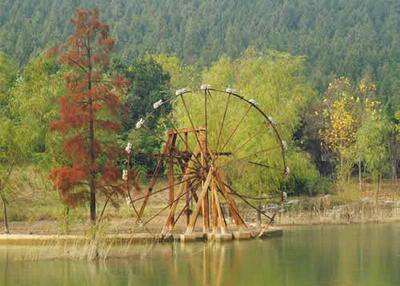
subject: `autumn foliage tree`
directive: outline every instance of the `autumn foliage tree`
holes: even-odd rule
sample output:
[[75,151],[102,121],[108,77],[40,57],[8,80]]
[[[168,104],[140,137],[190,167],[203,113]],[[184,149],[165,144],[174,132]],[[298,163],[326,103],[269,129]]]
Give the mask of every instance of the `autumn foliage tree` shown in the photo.
[[50,54],[58,56],[61,64],[66,66],[69,72],[65,75],[66,87],[66,93],[59,100],[59,119],[51,124],[51,129],[60,132],[65,138],[63,149],[67,159],[65,166],[51,171],[50,178],[66,204],[73,206],[82,201],[89,199],[90,203],[90,218],[92,222],[96,222],[96,195],[100,192],[108,198],[113,194],[124,191],[119,184],[121,174],[115,162],[119,152],[112,135],[121,128],[118,118],[122,107],[119,95],[127,83],[122,76],[111,77],[109,70],[110,60],[109,55],[113,48],[114,42],[109,36],[109,26],[99,21],[99,9],[85,10],[75,9],[75,17],[71,20],[75,27],[75,32],[69,38],[66,44],[51,50]]
[[362,79],[357,86],[352,85],[348,78],[342,77],[331,82],[324,97],[324,108],[322,114],[323,127],[320,131],[321,139],[323,144],[326,149],[334,153],[340,162],[338,172],[339,177],[349,179],[351,167],[356,162],[361,170],[361,161],[365,159],[362,152],[357,143],[358,137],[358,132],[363,126],[369,122],[371,117],[377,117],[378,113],[377,107],[380,103],[372,99],[376,87],[374,83],[367,78]]

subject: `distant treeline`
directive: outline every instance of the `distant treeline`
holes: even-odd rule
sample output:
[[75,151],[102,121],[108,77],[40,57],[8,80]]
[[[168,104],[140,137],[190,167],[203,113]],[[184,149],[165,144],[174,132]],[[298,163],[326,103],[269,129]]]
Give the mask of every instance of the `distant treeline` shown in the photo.
[[67,24],[73,7],[90,8],[98,7],[102,12],[102,18],[112,26],[112,36],[116,41],[119,55],[124,58],[131,58],[148,53],[174,53],[186,63],[201,66],[207,65],[219,58],[223,53],[235,59],[250,45],[262,50],[270,49],[288,52],[294,55],[303,55],[307,57],[306,71],[314,86],[320,91],[324,90],[334,76],[345,76],[357,82],[366,74],[377,83],[379,100],[385,104],[390,114],[394,111],[393,105],[399,102],[397,94],[400,87],[398,76],[400,69],[400,2],[393,0],[255,0],[250,1],[234,0],[207,1],[201,0],[150,0],[146,1],[132,0],[72,0],[68,1],[56,0],[3,0],[0,4],[0,50],[16,59],[20,64],[24,64],[44,48],[62,43],[72,31],[72,24]]

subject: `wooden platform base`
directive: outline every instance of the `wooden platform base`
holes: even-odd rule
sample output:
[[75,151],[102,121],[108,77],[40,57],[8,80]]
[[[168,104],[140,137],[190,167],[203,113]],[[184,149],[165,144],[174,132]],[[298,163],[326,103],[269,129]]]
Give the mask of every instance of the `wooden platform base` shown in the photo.
[[266,231],[265,231],[260,235],[262,236],[258,236],[258,238],[263,239],[274,237],[278,237],[283,235],[283,229],[281,228],[277,228],[273,227],[275,228],[270,228]]
[[236,231],[232,233],[234,234],[233,235],[234,239],[239,240],[248,240],[252,238],[253,238],[253,236],[251,232],[249,231]]
[[[121,244],[142,243],[180,241],[181,242],[210,241],[215,241],[219,242],[235,240],[264,239],[283,235],[283,231],[281,228],[271,227],[258,238],[258,231],[236,231],[232,233],[228,232],[223,234],[219,233],[210,233],[206,235],[200,232],[196,232],[191,234],[176,234],[166,237],[162,237],[146,233],[112,235],[101,236],[99,239],[107,242]],[[17,235],[8,235],[4,234],[0,236],[0,245],[46,245],[49,243],[66,244],[85,243],[89,241],[88,237],[76,235]]]

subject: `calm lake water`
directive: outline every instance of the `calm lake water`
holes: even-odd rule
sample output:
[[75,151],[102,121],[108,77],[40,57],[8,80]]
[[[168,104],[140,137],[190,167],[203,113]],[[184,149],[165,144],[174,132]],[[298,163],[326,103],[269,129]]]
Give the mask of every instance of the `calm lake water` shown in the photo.
[[296,227],[286,230],[283,237],[260,241],[247,241],[219,244],[208,243],[148,245],[142,245],[134,249],[119,249],[119,251],[131,251],[131,257],[94,263],[62,260],[31,261],[29,257],[38,248],[10,247],[0,247],[0,285],[28,285],[32,286],[51,285],[175,285],[286,285],[290,286],[309,285],[336,285],[340,286],[371,285],[400,285],[400,224],[369,225]]

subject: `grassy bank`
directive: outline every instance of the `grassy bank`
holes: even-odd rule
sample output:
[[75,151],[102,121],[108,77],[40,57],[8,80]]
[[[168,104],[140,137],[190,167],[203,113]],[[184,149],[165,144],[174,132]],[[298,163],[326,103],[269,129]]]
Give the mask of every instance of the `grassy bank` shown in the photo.
[[[378,186],[369,182],[364,182],[361,191],[357,182],[353,181],[340,187],[330,194],[311,197],[306,196],[300,197],[289,197],[282,210],[276,218],[276,225],[332,224],[400,221],[400,194],[397,182],[385,181],[380,185],[378,191]],[[66,208],[60,201],[57,193],[53,190],[47,179],[47,173],[42,173],[32,168],[27,168],[22,172],[15,173],[12,182],[12,190],[18,190],[11,193],[8,208],[11,233],[18,234],[85,234],[90,227],[88,220],[88,207],[84,205],[74,208]],[[150,222],[145,230],[136,226],[132,209],[121,198],[115,206],[110,206],[105,213],[104,232],[108,234],[147,232],[158,233],[166,219],[166,211]],[[150,218],[165,206],[164,193],[152,198],[151,208],[147,210],[146,219]],[[253,228],[256,224],[256,212],[244,204],[238,204],[246,219]],[[177,225],[178,230],[185,228],[184,221]],[[99,210],[102,206],[103,200],[99,197]],[[4,220],[0,211],[0,221]],[[4,231],[1,226],[0,233]]]
[[[284,204],[283,209],[276,217],[275,223],[282,226],[289,225],[337,224],[384,222],[395,222],[400,221],[400,192],[398,183],[388,180],[381,183],[378,190],[378,186],[369,182],[364,182],[360,189],[358,182],[354,181],[342,185],[330,194],[310,197],[309,196],[289,197],[288,201]],[[253,211],[247,212],[247,220],[251,221],[254,226],[256,223]]]

